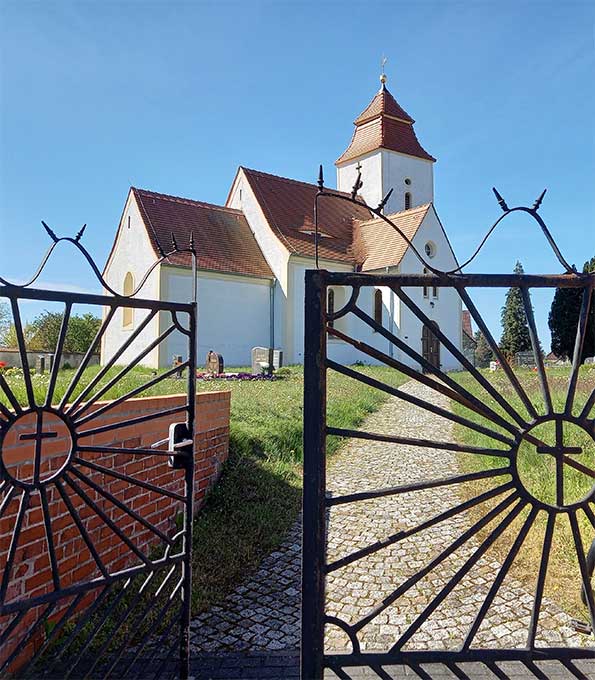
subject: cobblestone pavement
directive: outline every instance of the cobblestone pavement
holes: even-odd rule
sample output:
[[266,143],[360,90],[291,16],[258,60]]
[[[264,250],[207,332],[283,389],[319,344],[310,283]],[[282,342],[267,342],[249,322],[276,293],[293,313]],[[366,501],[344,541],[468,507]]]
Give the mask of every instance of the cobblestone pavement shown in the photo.
[[[266,558],[252,578],[234,591],[219,607],[214,607],[192,621],[194,654],[228,651],[277,652],[296,650],[299,644],[300,527],[298,522],[280,549]],[[352,624],[362,619],[406,580],[414,576],[479,519],[463,512],[330,573],[327,582],[327,613]],[[406,531],[462,502],[456,487],[448,486],[335,506],[330,511],[328,558],[330,562],[401,531]],[[447,451],[351,439],[329,465],[327,486],[332,496],[459,474],[456,454]],[[468,571],[419,628],[413,632],[404,649],[455,649],[461,645],[501,565],[488,551]],[[386,650],[403,634],[479,546],[486,535],[471,538],[415,583],[358,632],[362,651]],[[525,646],[533,598],[510,573],[504,580],[473,641],[473,646],[508,647]],[[396,399],[390,399],[377,413],[370,415],[362,429],[373,432],[453,441],[451,422]],[[584,645],[586,640],[569,626],[569,617],[544,598],[536,642],[548,645]],[[347,637],[338,626],[327,626],[325,648],[340,651],[351,648]],[[403,389],[448,409],[448,399],[410,381]],[[505,532],[503,539],[510,543],[517,536]],[[497,477],[491,485],[503,483]]]
[[[210,680],[299,680],[299,657],[297,653],[247,653],[229,652],[224,654],[204,654],[193,659],[191,669],[191,680],[202,680],[206,677]],[[498,676],[489,671],[482,663],[458,664],[459,672],[463,671],[467,676],[456,675],[446,667],[435,664],[425,664],[421,666],[419,674],[410,668],[399,666],[383,666],[376,669],[362,667],[342,669],[339,675],[328,669],[324,676],[325,680],[358,680],[367,679],[413,680],[423,678],[434,680],[455,680],[462,677],[466,677],[472,680],[498,680]],[[547,680],[571,680],[577,677],[572,675],[558,662],[537,662],[536,666]],[[521,664],[505,662],[498,664],[499,669],[504,672],[509,680],[528,680],[527,670]],[[595,678],[595,661],[575,661],[575,666],[589,679]],[[538,676],[530,675],[534,679]]]

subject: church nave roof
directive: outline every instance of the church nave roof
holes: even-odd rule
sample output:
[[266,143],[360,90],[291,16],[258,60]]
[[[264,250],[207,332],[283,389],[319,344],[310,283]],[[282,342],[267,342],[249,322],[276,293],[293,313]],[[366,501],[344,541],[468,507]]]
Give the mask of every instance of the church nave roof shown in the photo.
[[[273,278],[273,274],[261,251],[246,219],[241,211],[221,206],[131,187],[156,254],[159,254],[159,245],[164,252],[171,250],[171,238],[172,232],[181,248],[189,244],[190,234],[193,233],[197,256],[197,266],[202,269],[267,278]],[[192,266],[190,253],[180,253],[169,258],[169,264],[186,267]]]

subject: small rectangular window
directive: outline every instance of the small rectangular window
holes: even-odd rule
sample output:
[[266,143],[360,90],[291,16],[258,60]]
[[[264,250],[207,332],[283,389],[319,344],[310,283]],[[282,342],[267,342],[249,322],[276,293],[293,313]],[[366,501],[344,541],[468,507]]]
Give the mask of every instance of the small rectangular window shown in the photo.
[[376,289],[374,296],[374,319],[377,324],[382,325],[383,317],[383,307],[382,292],[380,289]]

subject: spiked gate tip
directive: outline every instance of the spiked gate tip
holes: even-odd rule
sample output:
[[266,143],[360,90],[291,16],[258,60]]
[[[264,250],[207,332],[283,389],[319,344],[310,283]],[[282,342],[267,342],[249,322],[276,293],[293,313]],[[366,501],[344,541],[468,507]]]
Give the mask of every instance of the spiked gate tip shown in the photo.
[[508,212],[509,208],[505,201],[501,195],[494,186],[492,190],[495,195],[498,202],[501,208],[504,212]]
[[55,243],[59,240],[58,238],[51,228],[42,220],[42,224],[46,231],[50,237],[54,242]]

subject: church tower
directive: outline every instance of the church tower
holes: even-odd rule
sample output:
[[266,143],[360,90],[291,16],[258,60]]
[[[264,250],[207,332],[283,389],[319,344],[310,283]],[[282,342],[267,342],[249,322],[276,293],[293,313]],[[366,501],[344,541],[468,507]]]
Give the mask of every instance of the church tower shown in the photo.
[[366,109],[354,120],[355,128],[351,142],[346,150],[335,163],[337,170],[337,187],[339,191],[350,192],[360,169],[363,185],[359,192],[370,206],[376,207],[389,190],[394,190],[384,210],[386,214],[397,212],[432,202],[434,197],[433,182],[433,165],[435,158],[425,151],[417,139],[413,126],[414,121],[396,101],[386,87],[386,75],[382,72],[380,89]]

